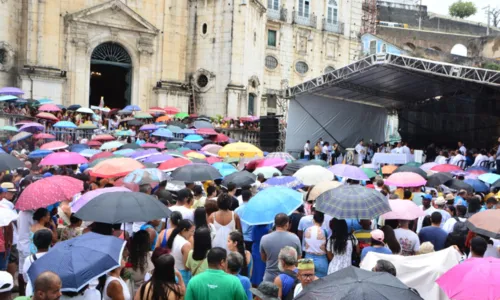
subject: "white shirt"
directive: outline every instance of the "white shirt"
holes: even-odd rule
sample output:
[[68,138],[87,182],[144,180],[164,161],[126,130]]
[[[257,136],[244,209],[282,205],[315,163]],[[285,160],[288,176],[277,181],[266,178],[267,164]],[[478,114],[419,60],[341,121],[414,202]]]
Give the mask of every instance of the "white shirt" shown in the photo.
[[[0,206],[10,209],[16,213],[17,215],[17,212],[14,207],[14,204],[10,201],[4,198],[0,201]],[[13,227],[13,240],[12,244],[15,245],[17,245],[18,241],[18,232],[17,227],[15,223],[12,223]]]
[[483,161],[487,161],[489,160],[487,156],[486,155],[478,154],[475,158],[474,162],[472,166],[480,166],[480,165]]
[[[314,215],[308,215],[301,218],[298,225],[298,230],[302,231],[303,234],[302,245],[303,250],[305,251],[305,243],[304,234],[306,230],[314,225],[313,216]],[[330,221],[334,218],[330,216],[325,214],[324,217],[324,221],[321,227],[322,229],[326,230],[328,234],[328,238],[329,238],[331,234],[331,230],[329,226]]]
[[413,255],[419,250],[420,246],[420,241],[418,235],[412,231],[408,229],[399,228],[394,230],[396,238],[399,242],[401,246],[401,255],[406,256]]
[[455,156],[451,158],[450,163],[450,164],[457,165],[458,165],[458,162],[462,160],[465,160],[465,157],[463,155],[459,154],[455,155]]
[[298,295],[303,289],[302,285],[303,284],[299,283],[295,286],[293,297],[294,298],[296,298]]
[[403,151],[401,147],[397,147],[391,150],[392,155],[393,154],[402,154],[403,152]]
[[193,211],[188,208],[184,207],[186,206],[175,205],[168,208],[173,212],[176,211],[180,212],[183,217],[183,219],[187,219],[193,222],[194,222],[194,215]]
[[[29,297],[33,295],[33,290],[31,282],[27,273],[30,267],[35,260],[34,259],[32,255],[29,255],[24,262],[22,270],[24,279],[27,284],[26,285],[25,291],[25,295]],[[35,254],[36,258],[38,259],[40,258],[48,252],[41,252],[43,253],[39,253]]]
[[[455,225],[457,221],[455,218],[451,218],[447,220],[442,227],[442,229],[448,233],[450,233],[452,232]],[[458,217],[458,218],[461,222],[465,222],[467,220],[466,218]]]
[[446,157],[439,155],[441,156],[437,156],[435,160],[436,163],[439,164],[447,164],[448,159]]
[[409,147],[405,146],[404,146],[401,148],[403,153],[406,154],[411,154],[411,151]]
[[359,157],[359,155],[363,157],[364,157],[366,153],[364,146],[360,144],[358,144],[355,148],[356,151]]
[[309,142],[308,144],[307,142],[304,146],[304,155],[310,155],[310,150],[309,152],[310,146]]
[[34,223],[33,216],[33,211],[21,211],[18,218],[17,222],[18,230],[18,248],[20,255],[20,265],[23,263],[25,258],[30,255],[30,237],[31,227]]
[[[436,210],[432,205],[427,209],[425,211],[423,205],[418,206],[423,210],[424,210],[425,214],[430,216],[432,213],[436,211]],[[419,216],[417,223],[417,228],[416,232],[419,233],[422,227],[423,219],[426,217],[424,216],[420,217]]]
[[78,295],[73,297],[69,297],[65,295],[61,295],[60,300],[101,300],[101,294],[97,289],[93,288],[89,288],[84,291],[83,295]]
[[465,155],[466,153],[466,148],[463,144],[459,149],[461,153],[461,154]]

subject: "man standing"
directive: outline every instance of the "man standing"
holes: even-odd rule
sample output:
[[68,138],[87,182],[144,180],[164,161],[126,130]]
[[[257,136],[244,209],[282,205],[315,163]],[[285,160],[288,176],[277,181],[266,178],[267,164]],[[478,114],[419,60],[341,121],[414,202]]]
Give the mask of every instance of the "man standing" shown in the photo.
[[261,258],[266,264],[266,268],[264,276],[264,281],[273,282],[276,276],[280,274],[278,266],[279,258],[279,254],[282,248],[289,246],[293,247],[297,251],[299,258],[301,255],[301,244],[299,238],[294,234],[288,232],[289,222],[289,218],[285,213],[280,213],[275,216],[274,222],[277,229],[274,232],[264,235],[261,240],[260,247]]
[[232,182],[229,182],[227,186],[228,194],[229,195],[231,196],[232,201],[230,210],[232,211],[236,210],[239,206],[239,202],[237,198],[235,196],[237,188],[236,184]]
[[460,153],[465,156],[467,152],[467,150],[462,141],[458,141],[458,145]]
[[294,298],[298,296],[303,289],[312,282],[318,279],[315,275],[314,261],[311,259],[302,259],[298,261],[298,274],[297,278],[299,279],[300,283],[296,285],[295,289],[294,290]]
[[239,279],[235,276],[226,273],[227,264],[226,260],[227,252],[225,249],[218,247],[213,247],[207,254],[208,269],[194,277],[190,280],[186,290],[185,300],[204,300],[221,299],[248,300],[247,296]]
[[27,296],[15,298],[15,300],[57,300],[61,297],[62,293],[61,292],[62,284],[61,280],[58,275],[49,271],[47,271],[40,274],[36,279],[34,285],[34,292],[33,297],[27,297]]
[[304,159],[306,160],[310,160],[310,142],[311,141],[307,140],[304,146],[304,150],[303,148],[304,154]]
[[472,239],[470,245],[470,257],[473,258],[483,258],[488,246],[486,240],[481,237],[477,236],[473,238]]
[[408,148],[408,143],[406,142],[404,142],[402,143],[403,147],[402,145],[402,150],[403,154],[405,154],[410,155],[411,153],[411,151],[409,147]]
[[[7,270],[7,268],[9,261],[9,256],[13,250],[17,258],[17,251],[13,248],[15,243],[17,245],[17,234],[15,229],[15,225],[11,222],[6,226],[0,228],[0,266],[0,270],[3,271]],[[16,194],[17,190],[12,182],[5,182],[1,184],[1,195],[2,199],[0,202],[0,207],[7,209],[12,210],[17,214],[14,208],[14,204],[12,202]],[[11,272],[12,275],[12,269]]]
[[[432,201],[432,197],[430,194],[426,194],[422,196],[422,205],[419,206],[426,214],[430,216],[432,213],[436,211],[436,209],[431,205]],[[426,217],[424,216],[418,218],[416,232],[419,233],[422,228],[423,219]]]
[[362,139],[355,148],[355,150],[357,154],[357,165],[361,166],[366,156],[366,150],[364,146],[364,142]]
[[248,277],[239,274],[241,270],[243,263],[243,257],[240,253],[236,252],[230,252],[227,257],[227,269],[228,273],[237,277],[240,281],[248,298],[248,300],[252,300],[252,293],[250,292],[251,284],[251,283]]
[[399,228],[395,229],[394,232],[397,239],[401,246],[401,255],[406,256],[410,256],[414,255],[420,248],[420,243],[418,235],[409,229],[409,220],[399,220]]
[[189,198],[190,197],[192,196],[191,190],[187,189],[181,189],[178,193],[176,204],[172,206],[169,208],[172,212],[174,211],[178,211],[182,214],[183,218],[183,219],[187,219],[193,222],[194,220],[193,211],[186,206]]
[[447,220],[451,218],[451,215],[445,209],[446,204],[446,200],[441,196],[442,197],[438,197],[435,201],[435,204],[437,208],[436,211],[442,214],[442,220],[440,226],[442,229]]
[[395,143],[395,146],[391,151],[392,154],[402,154],[403,152],[401,145],[401,142],[397,142],[399,143]]
[[441,250],[445,248],[445,243],[448,235],[447,232],[440,228],[441,224],[442,216],[439,212],[433,212],[431,215],[431,226],[429,226],[422,228],[418,235],[419,235],[420,242],[421,244],[425,242],[431,242],[434,246],[435,251]]

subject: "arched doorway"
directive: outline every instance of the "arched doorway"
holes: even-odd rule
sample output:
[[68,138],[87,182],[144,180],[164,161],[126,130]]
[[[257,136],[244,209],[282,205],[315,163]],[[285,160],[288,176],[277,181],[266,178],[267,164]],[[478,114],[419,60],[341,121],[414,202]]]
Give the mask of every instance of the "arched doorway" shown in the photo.
[[132,68],[132,61],[130,56],[126,50],[119,44],[111,42],[107,42],[99,45],[94,50],[91,55],[90,78],[90,88],[89,105],[99,106],[101,97],[103,98],[106,106],[112,108],[122,108],[130,104],[131,100]]

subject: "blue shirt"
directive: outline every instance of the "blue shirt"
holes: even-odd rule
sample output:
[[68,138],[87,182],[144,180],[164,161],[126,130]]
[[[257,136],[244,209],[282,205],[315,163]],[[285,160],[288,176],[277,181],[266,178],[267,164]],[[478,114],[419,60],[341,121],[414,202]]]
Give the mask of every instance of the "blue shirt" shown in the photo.
[[456,196],[454,200],[454,206],[461,205],[466,206],[464,207],[468,207],[468,204],[466,200],[465,200],[460,196]]
[[[252,242],[252,234],[253,226],[249,225],[246,223],[242,221],[241,224],[242,231],[244,239],[244,241],[248,242]],[[247,203],[243,202],[236,210],[236,212],[239,216]],[[250,252],[250,249],[246,249],[249,250]]]
[[246,294],[248,298],[248,300],[252,300],[253,298],[253,296],[251,292],[250,293],[251,283],[248,277],[238,274],[236,275],[235,275],[240,281]]
[[370,252],[374,252],[384,254],[392,254],[392,251],[389,249],[385,247],[377,247],[370,246],[363,248],[361,254],[361,260],[363,260],[367,253]]
[[437,251],[444,249],[448,233],[442,229],[438,227],[432,226],[429,226],[422,228],[420,232],[419,233],[419,237],[421,244],[425,242],[431,242],[434,246],[434,250]]

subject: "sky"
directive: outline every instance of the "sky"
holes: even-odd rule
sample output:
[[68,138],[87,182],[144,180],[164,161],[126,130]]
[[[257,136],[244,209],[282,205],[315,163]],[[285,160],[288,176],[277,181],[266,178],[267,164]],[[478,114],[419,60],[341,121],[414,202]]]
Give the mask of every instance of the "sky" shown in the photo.
[[[466,19],[468,20],[482,22],[486,23],[487,19],[486,14],[483,8],[489,5],[493,8],[500,8],[500,1],[496,0],[470,0],[476,5],[477,9],[477,13],[470,17]],[[448,9],[451,4],[458,0],[422,0],[422,5],[426,5],[428,7],[428,11],[446,15],[449,15]]]

